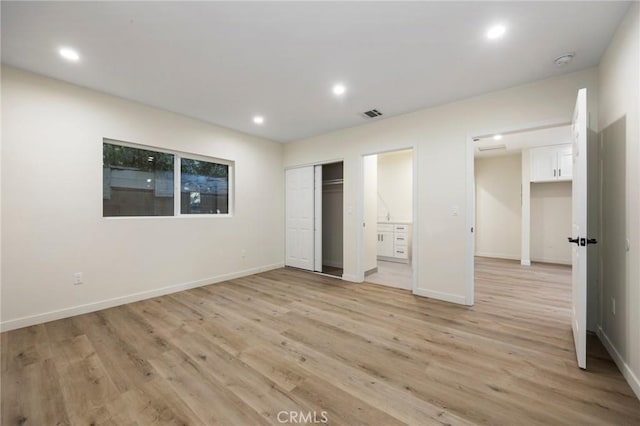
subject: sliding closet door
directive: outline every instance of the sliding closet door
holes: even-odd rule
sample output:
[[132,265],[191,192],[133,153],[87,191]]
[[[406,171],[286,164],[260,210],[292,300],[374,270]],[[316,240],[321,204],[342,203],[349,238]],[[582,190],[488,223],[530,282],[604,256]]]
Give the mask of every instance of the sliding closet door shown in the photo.
[[285,265],[313,271],[314,267],[314,166],[305,167],[286,170],[285,182],[286,188],[286,232]]
[[314,217],[314,234],[315,246],[314,267],[314,271],[319,272],[323,272],[322,266],[323,262],[322,256],[323,250],[322,244],[323,242],[323,229],[322,225],[323,219],[323,209],[322,205],[323,193],[323,188],[322,184],[323,182],[322,165],[315,165],[314,202],[314,208],[315,212]]

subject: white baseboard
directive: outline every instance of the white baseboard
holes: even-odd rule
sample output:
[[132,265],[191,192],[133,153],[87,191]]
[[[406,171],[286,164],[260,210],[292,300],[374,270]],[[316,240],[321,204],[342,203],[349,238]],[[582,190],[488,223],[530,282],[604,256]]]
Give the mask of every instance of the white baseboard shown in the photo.
[[461,295],[436,291],[432,290],[422,289],[417,289],[412,292],[416,295],[435,299],[453,303],[464,305],[466,305],[466,297]]
[[639,400],[640,398],[640,381],[622,357],[601,327],[599,325],[596,332],[601,341],[625,378],[636,395]]
[[364,276],[366,277],[370,275],[378,272],[378,268],[377,266],[369,270],[365,271]]
[[396,263],[409,264],[411,263],[411,258],[410,254],[409,257],[405,259],[405,258],[383,256],[382,256],[377,255],[377,260],[379,261],[383,261]]
[[226,274],[200,280],[168,286],[164,287],[100,301],[47,312],[39,314],[4,321],[0,323],[0,331],[7,331],[83,314],[117,306],[190,289],[259,273],[284,267],[284,263],[277,263]]
[[479,252],[475,252],[475,256],[482,257],[494,258],[512,260],[520,260],[520,256],[516,255],[500,253]]
[[535,262],[547,263],[556,264],[569,265],[573,264],[571,259],[567,260],[565,259],[551,258],[532,258],[531,260]]
[[529,266],[531,265],[531,261],[527,259],[522,259],[521,261],[521,265],[524,266]]

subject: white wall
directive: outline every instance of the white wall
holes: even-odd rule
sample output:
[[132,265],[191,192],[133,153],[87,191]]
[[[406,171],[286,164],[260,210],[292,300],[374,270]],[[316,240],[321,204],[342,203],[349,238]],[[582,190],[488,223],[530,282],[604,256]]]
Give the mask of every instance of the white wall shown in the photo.
[[[623,373],[640,398],[640,210],[640,110],[639,106],[640,88],[640,3],[634,2],[602,58],[599,68],[599,83],[601,94],[599,105],[599,130],[604,130],[620,119],[626,116],[626,174],[617,178],[626,189],[626,204],[622,213],[614,210],[618,207],[603,203],[603,209],[615,209],[611,211],[603,211],[603,224],[607,216],[612,217],[620,216],[625,218],[626,236],[629,240],[629,249],[626,253],[624,273],[611,276],[603,276],[602,321],[601,337]],[[604,271],[608,270],[607,263],[616,264],[616,250],[610,253],[603,249]],[[625,246],[622,236],[614,236],[613,244]],[[616,313],[614,316],[611,302],[611,298],[616,298]],[[603,229],[603,238],[607,238],[606,229]],[[615,186],[616,182],[609,182]]]
[[[215,281],[282,265],[284,254],[282,145],[142,105],[8,67],[2,67],[2,206],[2,327],[7,329]],[[231,218],[102,218],[102,143],[104,137],[235,161],[235,215]],[[84,285],[72,286],[72,272],[84,273]]]
[[521,245],[521,178],[522,170],[521,153],[516,154],[475,159],[476,209],[475,255],[479,256],[519,260]]
[[[413,223],[418,225],[418,257],[413,259],[419,264],[416,293],[464,304],[470,294],[471,270],[465,267],[467,260],[467,238],[470,231],[466,223],[467,158],[466,142],[468,133],[481,134],[487,129],[527,127],[528,123],[556,120],[571,120],[577,92],[581,87],[587,87],[596,95],[596,69],[582,71],[507,89],[444,105],[378,121],[285,145],[285,166],[291,166],[329,160],[336,157],[344,159],[345,173],[345,279],[362,280],[357,261],[359,228],[361,219],[357,201],[361,196],[362,154],[417,147],[418,201],[418,214]],[[454,207],[458,207],[458,215],[453,214]]]
[[364,181],[363,185],[364,191],[364,212],[363,216],[365,225],[363,231],[363,264],[364,272],[371,271],[377,267],[377,210],[378,198],[377,155],[364,156],[363,163],[363,173]]
[[572,182],[553,182],[551,183],[531,183],[530,192],[530,255],[532,261],[563,264],[572,264],[572,246],[567,243],[567,239],[572,233]]
[[378,201],[378,221],[387,221],[387,214],[390,222],[412,222],[412,216],[413,204],[412,200],[413,192],[413,162],[411,150],[402,150],[378,155],[378,192],[379,196]]

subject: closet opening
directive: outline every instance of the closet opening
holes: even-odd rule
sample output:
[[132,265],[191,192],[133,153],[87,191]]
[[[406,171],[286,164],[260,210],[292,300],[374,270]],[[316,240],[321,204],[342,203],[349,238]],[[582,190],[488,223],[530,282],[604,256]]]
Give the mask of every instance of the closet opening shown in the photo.
[[340,278],[343,276],[343,231],[344,197],[343,182],[344,174],[342,161],[291,168],[285,171],[285,266],[296,268]]
[[[343,162],[324,164],[315,166],[317,183],[316,198],[316,218],[316,241],[321,243],[320,247],[316,247],[316,251],[322,254],[316,262],[316,272],[339,277],[343,276],[343,192],[343,180],[344,176],[343,167]],[[317,173],[321,174],[318,179]]]
[[409,290],[413,290],[414,274],[413,250],[414,178],[414,154],[413,149],[400,150],[363,156],[363,193],[364,197],[363,208],[363,242],[362,263],[365,282],[377,284]]

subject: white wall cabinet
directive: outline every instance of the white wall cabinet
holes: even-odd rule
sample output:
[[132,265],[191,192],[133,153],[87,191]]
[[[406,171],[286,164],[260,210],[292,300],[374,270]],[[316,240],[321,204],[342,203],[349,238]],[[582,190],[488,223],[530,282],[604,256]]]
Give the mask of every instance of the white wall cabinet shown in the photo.
[[408,224],[386,223],[378,223],[378,234],[377,253],[378,257],[384,260],[389,260],[407,263],[410,258],[410,234],[409,230],[410,226]]
[[559,171],[558,176],[558,180],[572,180],[573,172],[573,153],[572,146],[568,145],[558,153],[558,167]]
[[573,165],[573,161],[572,148],[571,144],[564,144],[562,145],[534,148],[530,150],[531,166],[531,182],[567,181],[572,179]]

